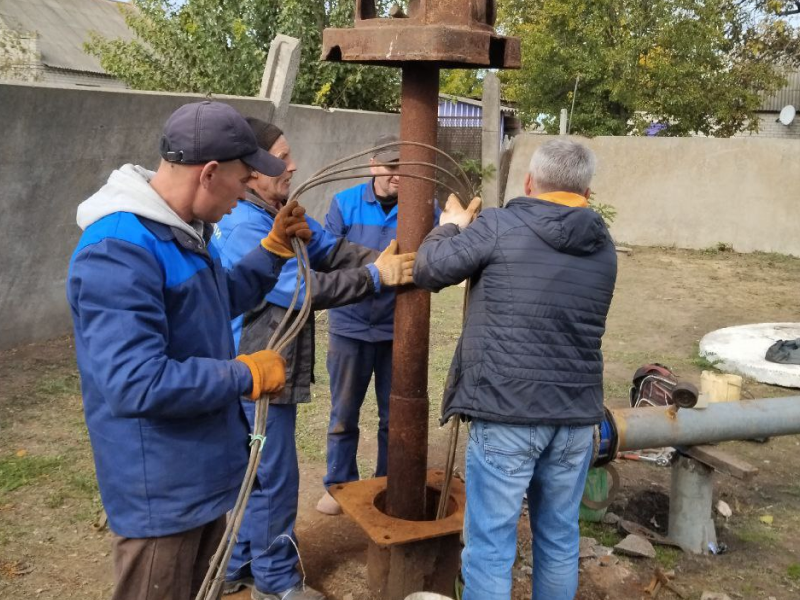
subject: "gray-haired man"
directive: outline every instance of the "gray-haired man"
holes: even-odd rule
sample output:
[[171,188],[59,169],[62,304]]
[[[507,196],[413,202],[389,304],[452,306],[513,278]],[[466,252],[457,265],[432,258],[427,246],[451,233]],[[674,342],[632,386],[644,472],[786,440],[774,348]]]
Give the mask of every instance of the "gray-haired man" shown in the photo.
[[527,490],[534,544],[533,599],[538,600],[572,599],[577,591],[579,539],[578,510],[591,457],[594,426],[603,419],[603,359],[600,345],[615,284],[617,265],[613,243],[601,218],[588,208],[589,187],[595,168],[595,154],[577,142],[561,138],[544,143],[534,154],[525,182],[526,197],[513,199],[505,208],[484,210],[470,226],[475,207],[464,210],[453,199],[419,250],[413,276],[417,286],[436,291],[473,276],[468,313],[448,378],[443,405],[443,421],[454,417],[472,420],[466,459],[467,502],[462,573],[465,583],[464,600],[509,600],[511,591],[511,571],[516,551],[516,532],[523,496]]

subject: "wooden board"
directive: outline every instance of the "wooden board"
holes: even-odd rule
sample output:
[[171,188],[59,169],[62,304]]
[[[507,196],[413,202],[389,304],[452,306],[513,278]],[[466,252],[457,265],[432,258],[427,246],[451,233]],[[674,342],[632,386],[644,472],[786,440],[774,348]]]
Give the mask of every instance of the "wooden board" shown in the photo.
[[677,448],[681,453],[700,462],[701,462],[721,473],[729,475],[735,478],[747,481],[751,480],[758,473],[759,469],[739,458],[731,455],[727,453],[715,446],[703,445],[687,447]]

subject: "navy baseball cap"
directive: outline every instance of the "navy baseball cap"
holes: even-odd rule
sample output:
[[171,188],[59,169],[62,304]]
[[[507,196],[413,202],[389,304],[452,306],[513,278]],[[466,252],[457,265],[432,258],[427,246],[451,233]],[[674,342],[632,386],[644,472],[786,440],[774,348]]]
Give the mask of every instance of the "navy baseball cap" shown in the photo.
[[160,145],[160,155],[168,162],[191,165],[215,161],[224,162],[238,159],[259,173],[272,177],[280,176],[285,170],[286,166],[283,161],[260,148],[249,124],[234,108],[224,103],[212,101],[184,104],[174,112],[165,123]]

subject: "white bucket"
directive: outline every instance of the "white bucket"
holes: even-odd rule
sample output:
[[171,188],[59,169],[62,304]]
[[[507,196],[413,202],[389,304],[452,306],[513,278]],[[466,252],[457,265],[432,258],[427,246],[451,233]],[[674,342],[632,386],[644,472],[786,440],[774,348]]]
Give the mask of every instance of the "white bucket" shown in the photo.
[[451,598],[436,593],[426,592],[416,592],[406,597],[405,600],[452,600]]

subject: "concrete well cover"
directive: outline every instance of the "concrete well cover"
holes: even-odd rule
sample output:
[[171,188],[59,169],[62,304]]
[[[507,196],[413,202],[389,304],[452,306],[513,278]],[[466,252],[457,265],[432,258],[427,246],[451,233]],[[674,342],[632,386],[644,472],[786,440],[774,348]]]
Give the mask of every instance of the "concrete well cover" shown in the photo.
[[702,338],[699,347],[700,355],[715,363],[718,369],[752,378],[760,382],[794,388],[800,388],[800,365],[780,364],[767,361],[765,357],[768,348],[778,340],[791,340],[800,338],[800,323],[765,323],[730,327],[713,331]]

